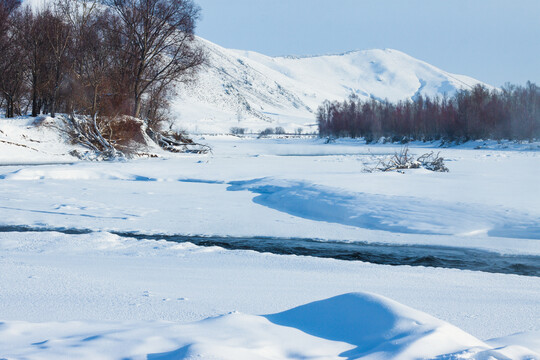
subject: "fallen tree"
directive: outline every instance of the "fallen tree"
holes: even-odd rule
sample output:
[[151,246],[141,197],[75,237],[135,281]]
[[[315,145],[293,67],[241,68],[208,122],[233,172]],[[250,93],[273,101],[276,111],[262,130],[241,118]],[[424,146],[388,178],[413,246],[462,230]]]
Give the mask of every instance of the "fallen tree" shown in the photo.
[[[72,114],[66,118],[65,125],[66,131],[70,138],[73,144],[81,145],[93,152],[93,156],[97,159],[103,160],[107,160],[125,157],[124,153],[116,149],[111,142],[102,135],[103,129],[98,124],[96,115],[92,117]],[[70,154],[80,158],[89,158],[90,154],[88,153],[81,153],[74,149]]]

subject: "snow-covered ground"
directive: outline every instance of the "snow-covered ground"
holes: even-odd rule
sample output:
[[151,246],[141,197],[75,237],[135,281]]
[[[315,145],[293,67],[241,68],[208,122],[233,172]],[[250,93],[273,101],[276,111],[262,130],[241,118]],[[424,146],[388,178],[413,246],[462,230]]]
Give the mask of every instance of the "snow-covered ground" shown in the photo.
[[[0,167],[0,296],[0,359],[122,359],[231,358],[404,358],[540,358],[540,278],[437,268],[375,265],[361,262],[277,255],[121,237],[110,233],[116,231],[156,234],[259,236],[404,244],[428,244],[487,249],[504,254],[540,254],[540,173],[538,144],[480,142],[439,149],[436,144],[413,143],[409,148],[416,154],[439,150],[451,172],[435,173],[420,169],[398,173],[362,172],[379,157],[400,149],[398,145],[366,145],[360,141],[342,140],[329,144],[315,138],[267,139],[209,136],[197,140],[213,145],[212,155],[182,155],[118,162],[80,162],[68,155],[70,146],[27,128],[26,139],[16,132],[20,123],[0,127],[0,162],[8,165]],[[53,232],[6,232],[6,225],[35,227],[41,229],[91,229],[94,233],[72,234]],[[7,141],[34,145],[25,154]],[[13,165],[46,162],[50,165]]]
[[[436,173],[421,169],[398,173],[365,173],[362,169],[375,163],[378,156],[386,156],[400,149],[394,145],[363,145],[359,142],[345,140],[330,145],[319,139],[260,139],[217,136],[203,139],[213,145],[213,154],[202,156],[179,155],[168,158],[106,163],[79,162],[39,166],[5,166],[1,168],[0,215],[4,224],[87,229],[110,231],[132,231],[150,234],[298,237],[337,240],[462,246],[494,250],[504,253],[521,253],[540,254],[540,228],[538,223],[540,208],[537,180],[540,176],[539,151],[473,150],[466,148],[439,149],[429,144],[412,144],[411,151],[418,154],[439,150],[450,168],[450,173]],[[11,159],[7,157],[0,161],[11,164]],[[65,158],[49,157],[53,161]]]
[[[284,256],[198,247],[192,245],[120,238],[107,233],[84,235],[66,235],[55,233],[5,233],[0,236],[1,253],[0,276],[0,356],[10,359],[139,359],[154,358],[175,359],[203,357],[213,359],[369,358],[394,359],[430,358],[444,354],[460,353],[461,358],[487,359],[487,353],[498,359],[517,358],[519,354],[539,358],[539,278],[465,271],[414,267],[395,267],[308,257]],[[459,328],[384,298],[364,294],[343,296],[318,303],[312,302],[352,292],[367,292],[380,294],[433,315]],[[528,333],[497,341],[480,341],[523,331]],[[287,310],[310,302],[301,309]]]

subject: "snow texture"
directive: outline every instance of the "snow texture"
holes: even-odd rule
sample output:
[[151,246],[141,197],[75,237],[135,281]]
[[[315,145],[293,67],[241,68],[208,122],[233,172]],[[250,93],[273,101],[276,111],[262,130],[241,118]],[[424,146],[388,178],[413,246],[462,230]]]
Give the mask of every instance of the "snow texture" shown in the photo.
[[[476,357],[490,353],[494,359],[510,352],[495,350],[485,343],[449,324],[426,314],[383,297],[364,293],[351,293],[311,303],[277,314],[258,316],[236,313],[220,316],[189,324],[179,324],[162,322],[142,323],[85,323],[79,322],[34,324],[22,322],[9,322],[0,324],[0,346],[6,349],[8,358],[103,359],[135,358],[158,359],[208,358],[213,359],[289,359],[295,358],[326,359],[410,359],[443,357],[452,358],[454,353],[460,352],[459,358],[470,358],[461,355],[474,353]],[[535,356],[532,350],[521,347],[511,350],[525,356]]]
[[20,136],[26,120],[22,119],[16,127],[12,121],[0,128],[0,139],[33,146],[36,151],[0,142],[0,162],[10,166],[0,167],[0,213],[3,225],[25,225],[37,227],[91,229],[96,230],[138,232],[149,234],[214,235],[244,237],[263,236],[386,243],[440,245],[486,249],[508,254],[540,254],[538,221],[540,215],[537,181],[539,175],[537,144],[507,144],[526,151],[515,151],[510,148],[488,149],[497,143],[486,144],[487,149],[474,150],[475,143],[447,149],[437,149],[438,143],[411,143],[411,151],[416,154],[440,150],[450,169],[450,173],[434,173],[420,168],[404,173],[364,173],[364,165],[400,149],[393,145],[366,145],[360,141],[343,140],[330,145],[319,139],[261,139],[215,136],[197,140],[214,146],[213,154],[199,156],[166,154],[160,159],[104,163],[80,162],[67,154],[73,147],[65,142],[49,140],[49,128],[31,128],[25,138]]
[[[164,158],[114,162],[63,162],[71,146],[57,140],[55,154],[47,153],[49,130],[30,127],[26,140],[22,137],[24,120],[13,120],[1,128],[4,138],[34,144],[42,165],[30,166],[31,155],[20,154],[23,164],[13,165],[11,157],[20,147],[4,143],[0,171],[0,290],[0,358],[19,359],[101,358],[106,359],[176,359],[201,357],[212,359],[370,358],[513,359],[538,358],[540,278],[437,268],[375,265],[361,262],[266,254],[151,240],[140,240],[112,235],[109,231],[163,234],[293,237],[400,244],[424,244],[486,249],[505,254],[540,254],[538,239],[538,145],[488,141],[439,150],[450,168],[450,173],[434,173],[421,168],[398,173],[363,173],[364,165],[400,149],[396,146],[341,139],[331,144],[312,138],[257,139],[213,135],[198,139],[213,145],[213,155],[172,154]],[[438,143],[411,143],[410,148],[415,155],[437,149]],[[39,228],[42,232],[12,232],[20,225]],[[76,233],[86,229],[98,232]]]
[[[481,340],[446,322],[382,296],[364,292],[348,293],[290,308],[291,304],[349,289],[377,289],[460,321],[470,317],[469,326],[475,322],[478,329],[508,331],[516,321],[523,329],[525,323],[519,314],[528,315],[533,330],[537,324],[538,308],[534,306],[540,283],[532,278],[447,270],[381,266],[358,263],[253,253],[244,251],[225,251],[219,248],[202,248],[191,245],[127,239],[108,234],[67,235],[51,233],[4,234],[0,234],[0,246],[3,253],[0,304],[0,357],[8,359],[288,359],[306,358],[321,359],[415,359],[420,358],[475,359],[539,358],[538,331],[486,341]],[[278,309],[276,313],[259,316],[235,311],[242,308],[256,314]]]

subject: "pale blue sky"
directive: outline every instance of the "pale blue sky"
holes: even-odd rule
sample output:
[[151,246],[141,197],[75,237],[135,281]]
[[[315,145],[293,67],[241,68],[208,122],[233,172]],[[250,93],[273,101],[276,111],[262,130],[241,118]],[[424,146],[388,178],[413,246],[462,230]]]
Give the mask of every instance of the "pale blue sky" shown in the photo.
[[522,84],[530,80],[540,85],[540,0],[195,0],[202,8],[202,18],[198,25],[197,34],[224,47],[256,51],[268,55],[310,55],[343,52],[356,49],[393,48],[425,61],[450,72],[471,76],[499,87],[506,81]]

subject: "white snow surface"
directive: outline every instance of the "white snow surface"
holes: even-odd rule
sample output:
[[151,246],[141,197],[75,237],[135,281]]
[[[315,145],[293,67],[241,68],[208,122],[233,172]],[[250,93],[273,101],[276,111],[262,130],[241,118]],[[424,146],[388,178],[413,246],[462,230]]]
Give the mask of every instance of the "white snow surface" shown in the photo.
[[66,139],[58,129],[55,122],[50,122],[39,118],[23,117],[8,119],[0,117],[0,155],[2,165],[9,164],[35,164],[57,162],[72,162],[75,158],[68,154],[69,151],[77,148],[66,143]]
[[342,54],[307,57],[270,57],[256,52],[227,49],[201,38],[196,39],[208,54],[208,63],[200,73],[196,82],[178,87],[178,96],[173,99],[172,113],[177,126],[194,133],[228,133],[231,127],[240,127],[252,132],[257,132],[268,127],[280,126],[290,133],[301,127],[305,133],[318,130],[314,127],[315,111],[326,100],[344,100],[354,93],[361,98],[396,101],[414,98],[419,95],[434,97],[451,96],[457,89],[468,89],[482,82],[466,76],[451,74],[399,51],[390,49],[355,51]]
[[343,139],[330,144],[311,137],[255,139],[251,137],[207,136],[196,140],[210,144],[214,151],[209,155],[161,154],[162,158],[109,162],[81,162],[66,154],[74,148],[46,127],[33,127],[24,119],[3,122],[0,126],[0,193],[0,225],[27,226],[45,229],[90,229],[98,232],[73,236],[56,232],[0,232],[0,359],[189,359],[200,357],[210,359],[395,359],[437,358],[446,359],[540,359],[540,278],[437,268],[375,265],[362,262],[267,254],[150,240],[137,240],[110,234],[112,230],[151,234],[216,235],[245,237],[262,236],[402,244],[423,244],[485,249],[505,254],[540,254],[539,143],[475,142],[452,148],[439,148],[437,143],[412,143],[411,153],[440,152],[451,172],[436,173],[418,169],[397,173],[364,173],[362,169],[399,150],[399,146]]
[[[363,169],[376,161],[377,156],[387,156],[400,149],[394,145],[366,145],[361,142],[344,140],[330,145],[319,139],[262,139],[214,136],[197,140],[213,145],[213,155],[172,155],[168,158],[106,163],[77,162],[71,157],[71,163],[36,166],[17,165],[0,167],[0,216],[4,225],[26,225],[40,227],[89,229],[107,231],[126,231],[155,234],[212,235],[249,237],[258,236],[309,238],[329,240],[445,245],[487,249],[504,253],[540,254],[540,210],[537,180],[540,176],[539,151],[489,150],[473,150],[474,143],[460,148],[439,149],[436,144],[412,143],[411,152],[418,155],[439,150],[450,168],[450,173],[436,173],[421,169],[398,173],[364,173]],[[0,162],[12,164],[11,154],[19,148],[6,145],[6,153]],[[64,157],[39,154],[53,163],[61,161]],[[523,144],[521,149],[538,149],[537,144]],[[32,162],[28,154],[23,162]]]
[[[0,357],[10,359],[193,359],[292,359],[303,358],[326,359],[411,359],[439,357],[449,359],[539,359],[538,295],[540,290],[539,278],[464,271],[414,267],[395,267],[308,257],[284,256],[198,247],[187,243],[182,244],[121,238],[107,233],[79,235],[51,233],[1,233],[0,238],[0,288]],[[486,342],[478,339],[513,333],[517,331],[528,332]],[[444,321],[374,293],[382,294],[435,315]],[[470,335],[445,321],[451,322],[477,336]]]
[[[451,325],[423,313],[380,296],[362,293],[351,293],[312,303],[272,315],[258,316],[233,313],[190,324],[179,324],[160,322],[149,323],[111,324],[95,323],[82,327],[80,323],[32,324],[17,322],[0,324],[1,344],[5,341],[15,352],[23,345],[20,355],[31,357],[36,355],[58,359],[81,358],[122,358],[173,359],[201,357],[219,359],[258,359],[281,358],[341,359],[364,359],[376,357],[380,359],[408,359],[427,358],[455,352],[466,348],[489,349],[489,346]],[[531,355],[532,351],[524,348],[524,355]],[[117,346],[118,342],[125,343],[123,347]]]

